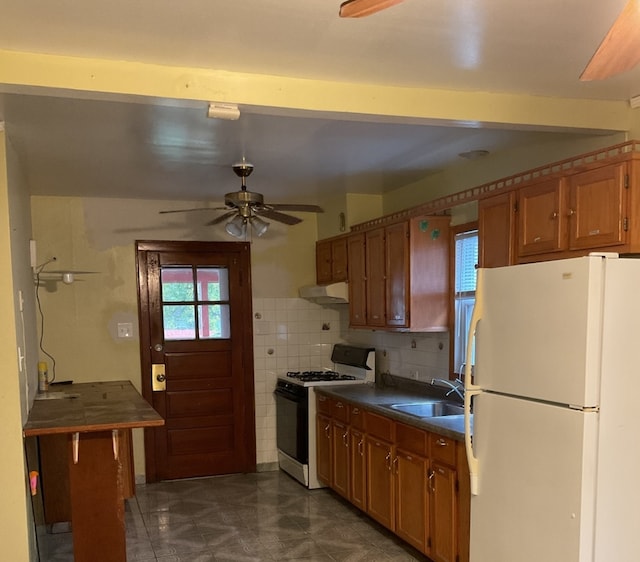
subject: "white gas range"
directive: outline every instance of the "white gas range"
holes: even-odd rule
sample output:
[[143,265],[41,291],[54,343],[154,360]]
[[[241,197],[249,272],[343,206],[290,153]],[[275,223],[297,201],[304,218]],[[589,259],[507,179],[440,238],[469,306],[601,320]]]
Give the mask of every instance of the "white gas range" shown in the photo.
[[317,488],[325,486],[317,480],[316,457],[316,400],[314,387],[329,385],[362,384],[375,382],[375,349],[342,344],[334,344],[331,359],[335,370],[290,372],[278,378],[277,385],[274,393],[276,400],[278,460],[280,468],[309,488]]

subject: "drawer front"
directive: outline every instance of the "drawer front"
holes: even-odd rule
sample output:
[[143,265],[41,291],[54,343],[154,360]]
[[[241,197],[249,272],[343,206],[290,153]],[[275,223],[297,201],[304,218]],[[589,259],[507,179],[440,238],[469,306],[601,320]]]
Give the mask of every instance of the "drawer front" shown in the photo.
[[365,420],[366,430],[368,434],[392,442],[394,438],[394,422],[390,419],[367,411],[365,414]]
[[316,400],[317,407],[317,412],[330,416],[332,416],[332,404],[333,400],[327,396],[321,394],[317,394],[317,402]]
[[430,456],[431,458],[442,462],[451,466],[455,466],[456,460],[456,440],[436,434],[430,434],[429,438]]
[[365,428],[365,412],[360,406],[350,405],[349,410],[349,414],[350,424],[355,428],[364,432]]
[[402,449],[405,451],[414,453],[421,456],[427,456],[428,438],[427,432],[421,429],[406,425],[402,423],[396,422],[396,437],[395,442],[397,447]]
[[337,399],[333,399],[331,411],[332,411],[332,417],[337,420],[347,423],[349,422],[349,403],[342,400]]

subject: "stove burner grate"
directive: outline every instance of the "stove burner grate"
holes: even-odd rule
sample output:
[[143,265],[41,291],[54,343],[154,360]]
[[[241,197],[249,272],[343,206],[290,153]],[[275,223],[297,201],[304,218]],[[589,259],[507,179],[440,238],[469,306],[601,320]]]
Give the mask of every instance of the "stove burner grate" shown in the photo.
[[346,375],[333,371],[291,371],[287,373],[287,377],[293,378],[305,382],[329,381],[346,380],[354,380],[357,378],[350,375]]

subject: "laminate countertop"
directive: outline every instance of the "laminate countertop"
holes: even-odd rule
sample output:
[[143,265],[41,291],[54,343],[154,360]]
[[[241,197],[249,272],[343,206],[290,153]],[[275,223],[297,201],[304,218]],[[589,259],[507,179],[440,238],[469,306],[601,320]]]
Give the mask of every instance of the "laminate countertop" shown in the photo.
[[[391,387],[379,387],[372,384],[359,384],[357,385],[321,386],[314,387],[315,392],[352,403],[368,410],[401,422],[446,436],[459,441],[464,441],[464,415],[455,415],[421,418],[389,408],[391,404],[431,402],[441,400],[441,397],[407,389]],[[473,416],[471,416],[471,426],[473,430]]]

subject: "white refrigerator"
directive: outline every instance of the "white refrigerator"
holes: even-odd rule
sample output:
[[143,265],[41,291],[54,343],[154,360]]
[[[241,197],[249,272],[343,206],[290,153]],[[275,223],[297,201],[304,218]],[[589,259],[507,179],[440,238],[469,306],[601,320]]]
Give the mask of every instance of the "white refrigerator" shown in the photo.
[[[466,373],[466,405],[467,451],[472,479],[470,562],[636,562],[640,560],[640,384],[640,259],[623,259],[612,253],[600,255],[478,271],[477,299],[471,324],[469,352],[475,344],[475,366]],[[473,436],[469,436],[469,406],[473,400]]]

